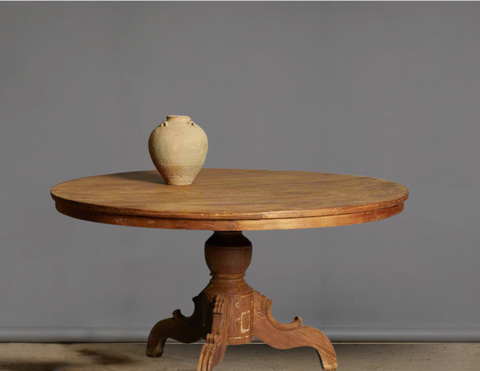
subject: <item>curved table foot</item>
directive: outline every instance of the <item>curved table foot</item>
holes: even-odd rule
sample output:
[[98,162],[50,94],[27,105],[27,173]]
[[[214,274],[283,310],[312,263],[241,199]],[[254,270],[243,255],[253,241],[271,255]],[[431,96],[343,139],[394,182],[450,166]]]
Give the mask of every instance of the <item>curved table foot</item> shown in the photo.
[[202,325],[201,314],[201,306],[199,302],[200,298],[198,296],[193,299],[195,306],[194,312],[191,317],[186,317],[181,314],[180,310],[175,310],[173,313],[173,317],[159,321],[151,330],[147,343],[146,355],[150,357],[160,357],[163,353],[165,343],[168,337],[184,343],[191,343],[199,340],[205,336],[205,330]]
[[259,293],[255,291],[256,313],[255,336],[266,343],[275,348],[282,349],[288,349],[297,347],[308,346],[316,349],[320,358],[324,371],[333,371],[337,369],[337,362],[334,349],[328,338],[320,331],[312,327],[303,326],[301,318],[297,317],[291,324],[281,324],[275,321],[271,313],[271,309],[272,301]]
[[244,280],[245,271],[250,263],[252,254],[251,242],[239,232],[215,232],[205,243],[205,258],[212,277],[206,288],[194,299],[195,309],[191,317],[184,317],[178,310],[173,313],[173,318],[166,319],[157,323],[151,331],[147,344],[147,356],[158,357],[162,355],[166,339],[171,338],[184,343],[190,343],[203,339],[207,340],[202,348],[196,371],[212,371],[223,360],[227,345],[248,344],[255,336],[275,348],[284,349],[306,346],[316,348],[324,371],[333,371],[337,369],[337,361],[332,344],[324,334],[315,328],[302,326],[302,320],[297,317],[291,324],[281,324],[275,321],[271,313],[272,301],[254,290]]
[[197,371],[210,371],[221,362],[225,354],[227,343],[227,332],[225,320],[226,316],[226,307],[225,303],[226,301],[225,297],[218,295],[215,298],[213,313],[213,318],[211,332],[206,337],[206,343],[202,348],[201,354],[199,360]]

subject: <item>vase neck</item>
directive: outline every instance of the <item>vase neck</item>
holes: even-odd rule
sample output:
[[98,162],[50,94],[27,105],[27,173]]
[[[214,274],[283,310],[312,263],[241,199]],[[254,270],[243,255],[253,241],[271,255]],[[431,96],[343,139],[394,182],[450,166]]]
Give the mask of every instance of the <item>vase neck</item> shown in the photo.
[[166,117],[167,121],[171,122],[174,121],[187,121],[191,120],[189,116],[179,115],[167,115]]

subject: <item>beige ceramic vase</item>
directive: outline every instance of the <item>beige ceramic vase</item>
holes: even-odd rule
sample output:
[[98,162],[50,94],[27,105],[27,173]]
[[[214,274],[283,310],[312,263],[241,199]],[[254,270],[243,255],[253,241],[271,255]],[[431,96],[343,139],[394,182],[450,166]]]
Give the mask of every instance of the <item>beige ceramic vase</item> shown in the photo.
[[191,184],[201,169],[205,161],[208,148],[208,139],[203,129],[192,121],[189,116],[168,115],[166,120],[155,129],[152,132],[149,139],[149,149],[150,155],[157,169],[168,185],[187,185]]

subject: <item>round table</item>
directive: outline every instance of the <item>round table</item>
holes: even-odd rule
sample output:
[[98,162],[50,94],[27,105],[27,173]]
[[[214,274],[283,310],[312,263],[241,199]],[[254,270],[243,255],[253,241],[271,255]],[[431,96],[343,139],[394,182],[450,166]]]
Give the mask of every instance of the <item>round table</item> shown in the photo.
[[281,324],[275,321],[271,314],[272,301],[256,291],[245,282],[244,277],[252,256],[252,244],[241,232],[247,230],[266,230],[326,227],[354,224],[379,220],[401,213],[409,190],[404,186],[390,181],[362,176],[309,172],[226,169],[203,169],[192,184],[187,186],[168,186],[156,171],[142,171],[95,176],[73,180],[59,184],[52,188],[51,193],[59,212],[75,218],[102,223],[140,227],[178,229],[211,230],[215,232],[205,243],[205,257],[212,277],[206,288],[194,298],[195,310],[191,317],[185,317],[177,310],[173,312],[173,317],[158,322],[151,331],[147,343],[147,356],[161,357],[167,337],[187,343],[206,339],[200,355],[198,371],[210,371],[223,360],[227,345],[246,344],[255,337],[276,348],[285,349],[302,346],[311,346],[317,350],[324,370],[337,370],[337,361],[332,344],[322,332],[312,327],[303,326],[299,316],[290,324]]

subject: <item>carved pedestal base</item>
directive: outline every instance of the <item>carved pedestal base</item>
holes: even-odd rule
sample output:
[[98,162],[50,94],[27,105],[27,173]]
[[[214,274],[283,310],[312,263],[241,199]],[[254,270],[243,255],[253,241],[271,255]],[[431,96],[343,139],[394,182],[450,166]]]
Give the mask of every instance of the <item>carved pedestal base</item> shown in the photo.
[[251,261],[252,249],[250,241],[240,232],[215,232],[206,243],[205,250],[206,261],[211,273],[212,279],[200,295],[194,298],[195,310],[191,317],[185,317],[177,310],[173,312],[173,317],[159,322],[152,328],[147,344],[147,356],[158,357],[162,355],[166,339],[170,338],[186,343],[191,343],[204,338],[206,342],[201,351],[197,371],[210,371],[223,360],[227,345],[236,345],[249,343],[255,337],[276,348],[287,349],[309,345],[317,350],[324,370],[329,371],[337,370],[336,356],[332,344],[324,334],[315,328],[302,326],[302,321],[298,316],[291,324],[280,324],[273,319],[270,309],[272,304],[271,300],[252,289],[244,280],[245,273]]

